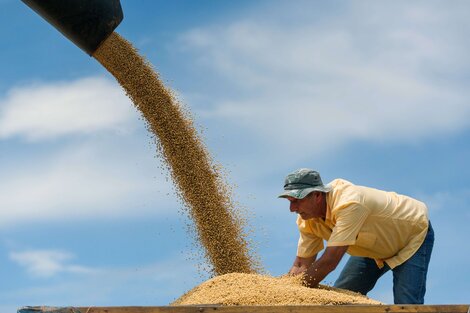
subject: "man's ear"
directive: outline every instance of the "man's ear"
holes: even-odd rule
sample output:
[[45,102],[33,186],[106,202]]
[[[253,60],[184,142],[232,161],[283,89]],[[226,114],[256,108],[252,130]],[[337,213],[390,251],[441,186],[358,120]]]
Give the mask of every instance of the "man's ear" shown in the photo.
[[323,193],[321,192],[316,191],[312,193],[314,193],[315,200],[320,203],[322,201]]

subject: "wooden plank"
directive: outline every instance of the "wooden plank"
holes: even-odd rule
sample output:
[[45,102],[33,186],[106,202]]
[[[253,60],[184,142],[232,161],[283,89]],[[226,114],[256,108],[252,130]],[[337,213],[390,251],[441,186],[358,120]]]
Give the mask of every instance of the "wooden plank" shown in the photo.
[[114,307],[70,307],[62,308],[40,307],[26,307],[18,310],[18,313],[470,313],[470,305],[335,305],[316,305],[294,306],[227,306],[201,305],[199,306],[167,306],[145,307],[136,306]]

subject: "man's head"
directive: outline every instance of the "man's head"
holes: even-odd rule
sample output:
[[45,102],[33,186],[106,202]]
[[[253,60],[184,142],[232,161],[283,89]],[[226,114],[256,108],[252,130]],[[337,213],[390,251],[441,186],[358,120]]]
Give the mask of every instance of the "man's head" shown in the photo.
[[301,168],[287,175],[285,179],[284,186],[284,192],[278,196],[283,198],[292,197],[298,199],[302,199],[312,192],[315,191],[326,193],[332,190],[332,187],[328,185],[324,185],[318,172],[311,169]]
[[332,187],[328,185],[324,185],[322,181],[319,173],[310,169],[302,168],[287,175],[284,186],[284,192],[278,196],[282,198],[287,198],[290,202],[290,211],[297,213],[304,219],[309,219],[319,217],[324,217],[326,212],[326,200],[325,193],[331,191]]

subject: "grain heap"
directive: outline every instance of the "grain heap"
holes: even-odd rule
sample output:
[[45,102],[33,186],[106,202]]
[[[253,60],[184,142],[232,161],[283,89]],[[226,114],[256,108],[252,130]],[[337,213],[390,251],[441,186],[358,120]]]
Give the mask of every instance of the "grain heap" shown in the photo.
[[205,304],[228,305],[333,305],[356,304],[382,304],[379,302],[368,298],[359,294],[348,291],[329,287],[313,288],[303,287],[300,276],[285,276],[277,278],[255,274],[248,274],[232,273],[213,278],[196,287],[175,301],[170,305],[196,305]]
[[231,190],[223,180],[219,169],[213,163],[205,147],[199,138],[188,113],[183,111],[174,97],[161,81],[149,62],[144,59],[131,44],[114,32],[97,50],[93,55],[118,81],[146,121],[148,129],[155,137],[159,156],[163,157],[176,188],[179,198],[189,207],[189,214],[195,225],[199,242],[205,249],[205,257],[213,265],[212,273],[218,275],[234,272],[255,273],[258,263],[250,254],[247,243],[246,236],[242,231],[244,221],[235,209],[231,196]]

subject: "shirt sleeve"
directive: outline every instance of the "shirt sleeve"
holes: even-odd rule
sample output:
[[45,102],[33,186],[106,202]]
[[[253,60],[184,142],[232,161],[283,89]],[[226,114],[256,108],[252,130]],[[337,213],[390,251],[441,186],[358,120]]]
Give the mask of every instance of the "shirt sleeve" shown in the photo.
[[369,214],[369,210],[365,207],[357,203],[352,203],[344,207],[336,210],[334,213],[336,222],[331,235],[328,241],[327,246],[345,246],[354,245],[358,234]]
[[315,255],[324,248],[323,239],[315,235],[311,230],[311,229],[305,220],[298,216],[297,223],[300,235],[298,243],[297,254],[298,257],[307,258],[311,257]]

